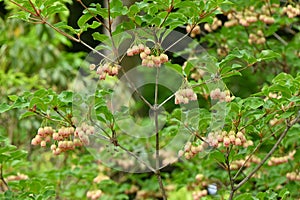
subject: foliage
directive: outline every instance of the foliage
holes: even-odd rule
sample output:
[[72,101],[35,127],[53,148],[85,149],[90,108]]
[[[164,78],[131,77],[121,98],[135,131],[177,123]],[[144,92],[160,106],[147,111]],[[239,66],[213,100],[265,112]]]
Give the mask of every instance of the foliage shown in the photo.
[[[1,20],[1,51],[5,56],[0,58],[1,95],[7,96],[0,105],[1,123],[5,122],[9,114],[14,118],[33,124],[37,122],[35,116],[43,120],[35,136],[27,133],[36,127],[29,127],[26,135],[21,137],[19,149],[8,140],[1,136],[1,197],[9,199],[166,199],[276,199],[299,199],[300,174],[299,129],[300,106],[299,39],[299,23],[300,7],[297,1],[282,2],[275,0],[261,1],[251,0],[246,2],[221,0],[198,1],[176,0],[139,1],[125,7],[121,0],[107,1],[107,8],[96,2],[86,6],[82,0],[76,1],[85,8],[75,27],[67,25],[68,10],[66,6],[67,1],[9,0],[5,4],[14,18],[37,24],[33,26],[15,19]],[[82,53],[68,53],[63,50],[64,45],[70,45],[70,41],[79,43],[92,50],[91,56],[82,62]],[[94,30],[93,39],[102,43],[94,48],[82,40],[82,35]],[[9,123],[8,128],[22,129],[26,127]],[[70,90],[69,82],[76,76],[74,89]],[[175,141],[171,153],[164,149]],[[28,147],[30,141],[32,145],[39,145],[44,148]],[[27,154],[22,149],[28,148],[28,162],[24,158]],[[126,87],[135,92],[128,95]],[[119,17],[127,18],[117,24]],[[141,80],[148,84],[138,86]],[[4,133],[6,129],[4,124],[0,131]],[[131,174],[127,172],[145,172],[140,174]],[[94,59],[97,55],[101,57],[100,61]],[[168,87],[159,84],[169,82]],[[206,54],[199,46],[205,47]],[[78,71],[77,65],[83,65]],[[176,44],[181,47],[175,50]]]

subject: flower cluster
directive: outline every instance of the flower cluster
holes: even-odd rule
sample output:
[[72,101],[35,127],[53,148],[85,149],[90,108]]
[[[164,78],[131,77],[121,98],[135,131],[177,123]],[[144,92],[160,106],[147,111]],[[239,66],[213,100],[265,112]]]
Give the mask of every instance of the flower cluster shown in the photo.
[[296,173],[298,172],[290,172],[286,174],[286,178],[292,181],[300,181],[300,172]]
[[217,147],[221,146],[222,143],[224,147],[228,147],[231,145],[240,146],[244,146],[242,147],[246,148],[253,145],[253,141],[251,140],[247,140],[243,132],[239,131],[236,134],[235,131],[232,130],[228,132],[226,131],[222,131],[210,132],[207,137],[207,141],[209,145],[213,147]]
[[245,159],[235,160],[231,162],[230,167],[231,170],[236,170],[240,169],[244,164],[244,167],[248,167],[252,164],[251,163],[259,164],[261,161],[261,159],[253,155],[252,155],[250,159],[249,159],[246,164],[245,162],[248,158],[248,157],[247,155]]
[[18,172],[17,175],[11,175],[6,178],[5,181],[9,182],[12,181],[27,180],[28,178],[28,176],[24,174]]
[[152,55],[150,55],[144,52],[143,51],[140,55],[140,57],[142,60],[142,65],[150,68],[156,67],[160,67],[161,65],[162,64],[168,61],[168,57],[167,55],[163,53],[158,56]]
[[188,101],[193,101],[197,100],[197,96],[194,92],[193,89],[189,88],[186,88],[178,90],[175,94],[175,104],[179,104],[184,103],[182,104],[187,104],[190,102]]
[[234,26],[239,24],[246,27],[253,23],[257,22],[259,20],[265,23],[266,24],[273,24],[275,20],[274,19],[274,18],[270,15],[274,13],[276,8],[278,8],[279,4],[273,4],[270,6],[266,4],[262,6],[260,10],[261,11],[260,13],[256,12],[255,7],[252,6],[242,11],[236,11],[234,10],[227,15],[228,21],[224,23],[224,27],[229,27]]
[[197,153],[198,155],[198,153],[203,151],[205,147],[205,143],[203,143],[196,145],[192,145],[192,143],[191,142],[187,142],[184,148],[184,150],[180,150],[178,153],[179,158],[180,157],[184,155],[185,158],[189,160],[189,159],[193,158]]
[[91,190],[89,191],[88,191],[86,195],[88,199],[95,200],[99,199],[101,197],[103,193],[101,190]]
[[38,145],[40,145],[42,147],[46,147],[47,142],[50,142],[52,135],[54,132],[54,130],[50,127],[47,126],[43,128],[39,128],[38,131],[38,132],[35,137],[31,140],[31,144],[35,146]]
[[79,127],[77,127],[74,133],[74,137],[77,138],[77,136],[84,145],[89,145],[89,135],[93,135],[95,133],[95,129],[94,127],[89,125],[85,123],[84,123]]
[[199,200],[203,197],[208,195],[208,193],[206,189],[202,189],[204,190],[194,191],[192,194],[192,196],[194,200]]
[[210,96],[212,100],[219,100],[221,102],[229,102],[233,100],[234,98],[234,96],[231,97],[230,95],[230,91],[228,90],[221,92],[222,91],[218,88],[214,90],[213,89],[210,93]]
[[109,177],[103,174],[100,174],[92,180],[94,181],[92,182],[96,183],[100,183],[102,181],[111,179]]
[[[96,73],[99,75],[99,79],[101,80],[105,80],[107,75],[112,76],[113,76],[117,75],[119,70],[121,67],[120,65],[109,63],[105,63],[104,65],[100,65],[97,69]],[[91,69],[92,69],[91,65],[90,68]]]
[[193,38],[200,34],[201,34],[201,30],[199,25],[195,25],[194,28],[192,25],[188,24],[186,27],[187,34],[188,33],[190,33],[190,36]]
[[259,44],[263,44],[267,41],[266,40],[262,31],[260,30],[258,30],[256,34],[251,33],[249,34],[249,38],[248,40],[249,44],[254,44],[252,43]]
[[147,47],[146,47],[142,44],[138,44],[140,45],[134,45],[130,48],[127,51],[127,56],[132,56],[142,53],[140,52],[145,52],[146,54],[150,54],[151,52],[151,50]]
[[229,52],[229,48],[227,44],[221,44],[219,48],[217,50],[217,54],[220,56],[226,56]]
[[294,155],[296,152],[296,150],[293,150],[293,151],[288,154],[288,155],[280,157],[271,157],[269,161],[268,160],[268,165],[270,166],[274,166],[279,165],[285,163],[289,162],[288,161],[288,160],[292,160],[294,159]]
[[211,25],[207,23],[204,25],[204,29],[208,32],[211,32],[217,29],[221,26],[222,26],[222,21],[215,17],[213,20],[213,23]]
[[141,59],[142,59],[142,66],[146,66],[150,68],[156,67],[160,67],[161,65],[162,64],[168,61],[168,57],[167,55],[163,53],[159,55],[151,55],[152,52],[151,51],[149,47],[146,47],[142,44],[138,44],[140,45],[134,45],[130,48],[127,51],[127,56],[133,56],[139,54]]
[[190,185],[187,187],[191,190],[195,190],[192,192],[192,196],[194,200],[199,200],[203,197],[208,195],[208,192],[206,188],[208,187],[208,182],[204,176],[203,174],[197,174],[195,177],[195,181]]
[[51,127],[47,126],[42,128],[42,127],[38,129],[38,132],[35,137],[31,140],[31,144],[35,146],[39,145],[42,147],[46,147],[48,143],[52,143],[50,148],[52,152],[54,155],[58,155],[69,150],[73,150],[77,147],[80,147],[84,145],[88,145],[89,144],[89,140],[88,135],[93,134],[94,134],[94,127],[86,125],[84,122],[81,127],[77,127],[75,130],[74,127],[62,127],[57,130],[55,130]]
[[293,18],[297,16],[298,15],[300,15],[300,8],[299,4],[297,5],[296,6],[296,7],[291,6],[293,5],[289,5],[285,7],[283,7],[283,13],[288,14],[286,15],[290,18]]

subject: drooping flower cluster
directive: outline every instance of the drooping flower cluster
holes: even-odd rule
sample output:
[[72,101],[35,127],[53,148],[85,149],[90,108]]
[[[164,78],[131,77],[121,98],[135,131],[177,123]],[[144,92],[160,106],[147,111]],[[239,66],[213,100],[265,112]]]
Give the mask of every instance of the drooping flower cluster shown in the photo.
[[291,5],[289,5],[285,7],[283,7],[283,13],[288,14],[286,15],[290,18],[293,18],[297,16],[298,15],[300,15],[300,5],[298,4],[294,7]]
[[84,145],[88,145],[89,144],[89,140],[88,135],[93,134],[94,134],[94,127],[86,125],[87,124],[83,123],[82,126],[76,128],[76,130],[72,127],[62,127],[57,130],[55,130],[51,127],[50,126],[42,127],[38,129],[38,132],[35,137],[31,140],[31,144],[35,146],[39,145],[42,147],[46,147],[48,143],[52,144],[51,145],[50,149],[54,155],[58,155],[62,153],[63,152],[70,150],[74,150],[76,147],[80,147]]
[[293,152],[289,152],[289,154],[285,156],[279,157],[271,157],[269,161],[268,160],[268,165],[270,166],[274,166],[279,165],[285,163],[289,162],[287,161],[289,160],[293,160],[294,158],[294,156],[296,152],[296,150],[291,151]]
[[168,57],[167,55],[163,53],[158,56],[146,54],[147,53],[143,52],[140,55],[141,60],[142,58],[142,65],[145,66],[150,67],[148,68],[159,67],[162,66],[160,65],[168,61]]
[[38,132],[35,137],[31,140],[31,144],[35,146],[38,145],[42,146],[40,147],[45,147],[48,141],[49,142],[50,142],[52,135],[54,132],[54,130],[50,127],[47,126],[43,128],[39,128],[38,131]]
[[292,181],[300,181],[300,172],[297,172],[293,171],[295,172],[290,172],[286,174],[286,178]]
[[89,191],[88,191],[86,195],[88,199],[95,200],[99,199],[101,197],[103,193],[101,190],[91,190]]
[[184,88],[179,90],[175,93],[175,104],[188,104],[190,100],[191,101],[195,101],[197,100],[197,96],[193,90],[194,89],[188,88]]
[[207,23],[204,25],[204,29],[209,32],[211,32],[217,29],[221,26],[222,26],[222,21],[215,17],[213,20],[213,23],[211,25]]
[[222,91],[218,88],[214,90],[213,89],[210,93],[210,96],[212,100],[219,100],[221,102],[229,102],[233,100],[234,99],[233,95],[231,98],[230,93],[230,91],[228,90],[221,92]]
[[105,63],[104,65],[100,65],[97,69],[96,73],[99,75],[99,79],[101,80],[105,80],[107,75],[109,76],[113,76],[117,75],[119,70],[121,67],[121,66],[116,64],[110,63]]
[[222,56],[226,56],[229,52],[230,51],[228,45],[226,44],[221,44],[219,48],[217,49],[217,53],[218,55],[224,57]]
[[208,192],[206,188],[209,186],[207,178],[205,178],[203,174],[197,174],[195,177],[195,181],[193,182],[188,186],[189,190],[190,190],[194,191],[192,193],[193,200],[199,200],[203,197],[208,195]]
[[130,48],[127,51],[127,56],[132,56],[142,53],[140,52],[144,52],[149,55],[151,53],[151,49],[150,51],[149,47],[146,47],[142,44],[138,44],[140,45],[134,45]]
[[234,26],[239,24],[246,27],[251,25],[251,24],[256,22],[259,20],[266,24],[273,24],[275,20],[274,19],[272,15],[272,14],[276,12],[276,10],[279,6],[279,4],[274,4],[268,5],[270,4],[266,4],[261,7],[259,11],[255,10],[255,6],[250,6],[250,7],[241,11],[237,11],[233,10],[232,12],[229,12],[227,16],[228,20],[224,24],[225,27],[229,27]]
[[246,164],[245,162],[248,158],[248,157],[247,155],[245,159],[235,160],[231,162],[230,167],[231,170],[237,170],[241,168],[242,166],[247,167],[249,167],[252,163],[259,164],[261,161],[261,159],[253,155],[252,155],[250,159],[249,159]]
[[156,67],[160,67],[161,65],[162,64],[168,61],[168,57],[167,55],[163,53],[159,55],[153,55],[149,47],[144,46],[143,44],[138,44],[140,45],[134,45],[130,48],[127,51],[127,56],[133,56],[139,54],[141,59],[142,59],[142,66],[145,66],[151,68]]
[[201,32],[200,26],[199,25],[195,25],[194,28],[192,25],[188,24],[186,27],[187,34],[188,33],[190,33],[190,36],[193,38],[200,34]]
[[239,131],[236,133],[233,131],[228,131],[230,132],[224,131],[218,131],[214,132],[210,132],[207,137],[207,141],[211,147],[218,147],[222,145],[222,143],[224,147],[228,147],[231,145],[240,146],[244,146],[242,147],[246,148],[253,145],[253,141],[251,140],[247,140],[243,132]]
[[89,140],[89,135],[93,135],[95,133],[95,129],[94,127],[89,125],[85,123],[84,123],[79,127],[77,127],[74,133],[74,135],[77,139],[77,136],[84,145],[89,145],[90,141]]
[[206,189],[202,189],[204,190],[195,191],[192,193],[193,199],[194,200],[198,200],[203,199],[201,198],[208,195],[208,193]]
[[179,158],[180,157],[183,156],[188,160],[192,158],[197,154],[200,152],[202,152],[204,150],[205,146],[208,146],[204,143],[198,144],[194,144],[194,146],[191,142],[187,142],[185,145],[184,150],[180,150],[178,153]]
[[266,40],[262,31],[260,30],[258,30],[256,34],[251,33],[249,34],[249,38],[248,40],[249,44],[255,44],[253,43],[258,44],[263,44],[267,41]]

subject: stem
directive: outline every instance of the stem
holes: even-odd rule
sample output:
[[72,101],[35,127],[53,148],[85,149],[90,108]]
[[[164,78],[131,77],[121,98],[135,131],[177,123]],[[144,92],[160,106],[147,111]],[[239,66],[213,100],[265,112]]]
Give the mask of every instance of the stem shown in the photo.
[[[225,162],[227,169],[228,174],[230,182],[231,191],[235,190],[234,189],[234,180],[231,174],[230,162],[229,161],[229,156],[231,149],[232,148],[226,148],[226,153],[227,151],[225,158]],[[231,193],[229,199],[232,199],[233,195],[231,198]]]
[[261,163],[256,166],[239,184],[236,187],[232,188],[230,195],[229,200],[232,200],[235,192],[236,191],[241,187],[256,173],[269,158],[274,152],[282,141],[291,127],[299,121],[299,116],[297,116],[297,117],[292,123],[288,122],[287,121],[287,125],[285,129],[282,133],[279,138],[270,151],[264,158],[261,162]]
[[0,179],[6,187],[9,191],[10,190],[8,185],[3,176],[3,166],[4,165],[0,164]]
[[162,195],[163,199],[166,200],[167,198],[164,186],[163,185],[163,184],[160,171],[160,161],[159,157],[160,153],[159,151],[160,147],[159,133],[158,118],[158,113],[159,107],[157,106],[158,96],[158,84],[159,74],[160,68],[157,68],[156,77],[155,90],[154,107],[153,107],[155,122],[155,129],[156,135],[155,133],[156,139],[156,149],[155,153],[156,157],[155,156],[156,166],[156,173],[158,181]]
[[159,28],[161,28],[169,16],[172,11],[174,7],[174,0],[172,0],[171,4],[168,9],[167,11],[168,13],[167,14],[160,25]]

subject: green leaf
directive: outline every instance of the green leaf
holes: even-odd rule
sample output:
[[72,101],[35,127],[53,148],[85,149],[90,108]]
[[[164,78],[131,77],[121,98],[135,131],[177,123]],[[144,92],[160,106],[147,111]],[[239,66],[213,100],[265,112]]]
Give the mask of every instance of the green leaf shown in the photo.
[[11,106],[7,105],[9,104],[3,103],[1,104],[0,105],[0,113],[3,113],[9,110],[10,110]]
[[280,54],[275,52],[271,50],[262,50],[260,54],[258,55],[257,60],[259,62],[265,60],[276,58],[280,57]]
[[89,13],[87,13],[83,15],[78,19],[77,23],[80,28],[84,27],[91,18],[93,18],[93,16]]
[[166,62],[168,63],[163,64],[170,68],[176,71],[180,74],[182,74],[182,66],[178,64],[173,64],[170,62]]
[[18,96],[16,95],[9,95],[8,98],[12,101],[16,101],[18,98]]
[[222,153],[218,151],[213,151],[210,155],[209,157],[218,161],[222,163],[225,162],[225,158],[223,154],[224,153]]
[[254,199],[250,193],[245,193],[243,194],[242,194],[235,198],[235,200],[253,200]]
[[246,99],[245,98],[244,105],[245,108],[256,109],[262,106],[263,104],[264,106],[264,100],[258,97],[250,97]]
[[222,73],[222,77],[223,79],[228,78],[234,76],[242,76],[242,75],[239,71],[235,70],[233,70],[227,73],[223,74]]
[[58,99],[62,102],[67,103],[69,103],[73,101],[73,92],[69,91],[63,91],[62,93],[58,95]]
[[109,37],[107,35],[98,33],[99,32],[96,32],[92,34],[94,40],[100,41],[101,42],[106,41]]
[[30,111],[28,111],[24,113],[19,116],[19,120],[20,120],[27,117],[35,115],[35,113]]

